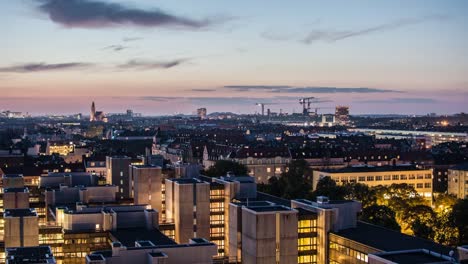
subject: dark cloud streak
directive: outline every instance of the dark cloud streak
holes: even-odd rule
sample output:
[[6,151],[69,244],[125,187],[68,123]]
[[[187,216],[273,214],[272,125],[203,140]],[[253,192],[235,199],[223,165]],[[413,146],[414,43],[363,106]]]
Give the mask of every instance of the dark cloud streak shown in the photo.
[[310,44],[317,41],[321,40],[327,42],[334,42],[354,37],[393,30],[407,26],[418,24],[428,21],[440,20],[444,20],[448,19],[448,16],[442,15],[430,15],[428,16],[424,16],[420,18],[416,18],[404,19],[390,23],[382,24],[377,26],[365,28],[360,30],[320,30],[316,30],[312,31],[304,38],[301,41],[306,44]]
[[126,46],[125,46],[117,44],[118,45],[110,45],[103,48],[105,50],[110,50],[117,51],[115,52],[121,51],[125,49],[127,49],[130,47]]
[[391,99],[377,100],[367,100],[357,101],[357,103],[372,104],[429,104],[438,103],[438,101],[434,99],[430,98],[389,98]]
[[159,9],[145,10],[131,7],[115,3],[110,3],[105,1],[91,0],[36,0],[40,3],[39,10],[47,14],[52,21],[67,27],[86,28],[98,28],[130,25],[144,27],[153,27],[172,26],[197,29],[205,27],[214,22],[207,19],[203,20],[196,20],[179,16],[173,15]]
[[40,62],[42,63],[30,63],[11,66],[5,67],[0,67],[0,72],[14,72],[19,73],[38,72],[47,71],[66,70],[70,70],[87,67],[93,66],[93,64],[87,63],[83,63],[75,62],[65,63],[49,64]]
[[283,85],[273,86],[267,86],[259,85],[261,86],[249,85],[242,86],[238,85],[228,85],[223,88],[229,89],[240,92],[255,91],[260,91],[272,93],[318,93],[322,94],[331,93],[331,94],[338,93],[392,93],[400,93],[401,91],[373,88],[355,87],[349,88],[327,87],[296,87]]
[[143,60],[133,59],[124,64],[118,65],[117,64],[117,68],[124,69],[137,69],[141,70],[162,69],[167,69],[175,67],[180,65],[186,62],[188,60],[186,59],[178,59],[166,61],[153,61]]

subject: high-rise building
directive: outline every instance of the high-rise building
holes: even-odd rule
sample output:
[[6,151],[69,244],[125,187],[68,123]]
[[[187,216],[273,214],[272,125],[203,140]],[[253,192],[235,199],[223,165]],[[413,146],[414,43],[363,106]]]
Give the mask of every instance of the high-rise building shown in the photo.
[[349,121],[349,107],[347,106],[336,106],[335,111],[335,120],[340,124],[347,124]]
[[207,111],[207,109],[205,108],[198,108],[197,110],[197,114],[200,119],[206,119]]
[[9,209],[5,210],[4,216],[5,226],[5,233],[4,237],[5,241],[5,248],[16,247],[39,246],[39,231],[38,216],[35,210],[27,208],[29,209]]
[[[249,205],[246,203],[241,205],[238,210],[231,210],[238,213],[230,218],[231,223],[230,238],[236,238],[236,243],[229,242],[230,247],[229,252],[233,253],[240,252],[236,260],[246,264],[253,263],[278,263],[282,264],[293,263],[297,263],[298,255],[298,211],[289,207],[278,205],[261,205],[255,204]],[[236,227],[242,227],[237,231]],[[233,205],[234,208],[240,205]]]
[[162,173],[162,168],[158,166],[144,165],[131,165],[129,173],[130,173],[130,178],[133,183],[132,197],[134,198],[134,204],[146,204],[151,206],[151,208],[156,210],[160,212],[159,217],[161,221],[163,217],[162,214],[163,186],[165,177]]
[[117,197],[121,199],[126,199],[131,197],[131,182],[129,174],[129,167],[131,163],[131,158],[126,156],[106,156],[106,167],[107,171],[106,176],[107,183],[113,185],[118,186],[118,190]]
[[180,178],[176,179],[166,179],[165,184],[165,193],[166,197],[165,202],[166,218],[168,222],[175,222],[175,241],[179,243],[187,243],[191,238],[196,237],[209,239],[210,235],[210,184],[206,182],[196,179],[189,179]]

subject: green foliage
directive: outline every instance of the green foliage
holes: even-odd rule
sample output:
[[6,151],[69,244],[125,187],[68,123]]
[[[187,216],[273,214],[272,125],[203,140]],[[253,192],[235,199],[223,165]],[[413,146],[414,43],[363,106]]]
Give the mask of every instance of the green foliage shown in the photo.
[[361,202],[362,203],[362,207],[365,208],[372,205],[375,205],[377,201],[376,192],[374,189],[364,184],[360,183],[348,183],[344,185],[345,190],[345,194],[344,198],[348,200],[356,200]]
[[328,176],[327,176],[320,179],[317,184],[316,188],[317,189],[313,192],[312,197],[322,196],[326,196],[331,200],[344,200],[346,195],[346,188],[342,186],[338,186],[335,181]]
[[437,218],[435,221],[434,230],[434,235],[433,240],[438,243],[449,246],[456,246],[459,241],[459,232],[454,223],[453,222],[452,211],[450,207],[450,210],[443,211],[438,213]]
[[451,214],[451,218],[453,222],[455,228],[457,228],[459,233],[459,244],[463,245],[468,244],[468,199],[459,199],[453,207],[452,213]]
[[381,205],[371,205],[364,208],[361,215],[361,220],[370,223],[391,229],[393,230],[400,231],[400,226],[396,220],[394,211],[389,208],[389,207]]
[[269,179],[269,193],[286,199],[290,199],[307,198],[310,194],[312,187],[305,175],[307,174],[309,170],[307,162],[304,160],[296,160],[291,162],[288,166],[287,170],[281,174],[280,178],[273,177]]
[[436,219],[436,215],[432,208],[428,206],[424,205],[416,205],[404,209],[403,214],[401,218],[402,226],[405,233],[411,233],[419,237],[429,239],[433,237],[433,230],[434,220]]
[[246,166],[238,163],[234,161],[226,160],[218,160],[214,165],[204,172],[205,175],[211,177],[215,177],[226,176],[227,172],[231,172],[235,175],[240,176],[248,175],[247,174],[248,171]]
[[453,207],[457,202],[457,198],[453,195],[443,193],[445,194],[441,194],[437,195],[434,201],[434,205],[435,211],[439,213],[443,211],[451,210]]

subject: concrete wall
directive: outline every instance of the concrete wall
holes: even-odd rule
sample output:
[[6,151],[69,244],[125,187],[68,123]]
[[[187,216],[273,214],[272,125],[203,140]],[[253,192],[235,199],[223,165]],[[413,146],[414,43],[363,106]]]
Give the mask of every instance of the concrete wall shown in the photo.
[[111,185],[115,185],[119,187],[117,196],[120,198],[131,198],[131,183],[129,173],[129,168],[131,161],[130,157],[122,156],[118,156],[112,157],[106,156],[106,167],[107,171],[106,178],[107,183]]
[[[133,195],[135,204],[147,204],[159,212],[162,212],[162,183],[164,175],[163,176],[161,167],[145,167],[131,166],[130,171],[130,177],[133,181]],[[160,214],[160,218],[162,221],[162,214]]]
[[5,248],[13,247],[39,246],[39,231],[38,220],[37,216],[28,216],[26,217],[5,217],[4,221],[5,221],[4,231],[5,233],[4,237],[5,243]]
[[449,169],[448,172],[448,193],[451,194],[455,195],[457,198],[462,199],[468,198],[468,171],[459,170],[455,170]]
[[204,245],[196,245],[190,246],[186,245],[182,246],[165,248],[164,247],[152,248],[140,248],[142,249],[134,248],[128,250],[124,247],[119,250],[113,250],[113,256],[105,259],[105,264],[119,264],[136,263],[147,264],[154,263],[153,260],[148,257],[148,253],[153,252],[162,252],[167,255],[166,262],[157,262],[155,263],[180,264],[184,263],[199,264],[204,264],[213,263],[212,259],[217,253],[216,245],[212,244],[208,244]]
[[[288,264],[297,263],[298,254],[297,247],[298,240],[297,225],[297,210],[283,211],[256,212],[244,207],[242,210],[242,263],[248,264],[251,263],[281,263]],[[279,247],[279,253],[276,252],[277,244]]]
[[226,247],[225,246],[226,253],[230,258],[237,259],[240,263],[242,260],[241,249],[242,251],[242,217],[241,206],[237,205],[233,203],[230,203],[228,213],[230,219],[225,221],[228,225],[227,231],[225,236],[228,241],[225,243]]
[[93,187],[88,187],[79,190],[80,201],[84,203],[101,202],[115,202],[116,200],[116,194],[118,191],[118,186],[91,186]]
[[8,209],[25,208],[23,209],[29,208],[29,193],[28,191],[24,192],[5,192],[3,195],[3,207],[4,209]]

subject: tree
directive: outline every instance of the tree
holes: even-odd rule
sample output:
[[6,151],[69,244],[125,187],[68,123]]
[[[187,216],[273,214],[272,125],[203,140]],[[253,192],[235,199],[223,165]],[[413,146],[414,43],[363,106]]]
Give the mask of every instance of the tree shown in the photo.
[[362,221],[377,225],[388,228],[394,230],[399,231],[401,230],[400,226],[396,220],[395,216],[395,212],[390,209],[389,207],[380,205],[371,205],[364,208],[361,215],[361,219]]
[[413,234],[416,236],[421,237],[427,239],[431,239],[434,233],[433,228],[435,223],[436,215],[432,208],[428,206],[424,205],[417,205],[406,208],[402,217],[402,225],[404,232]]
[[463,245],[468,244],[468,199],[459,199],[453,207],[452,213],[451,216],[454,226],[458,229],[459,235],[459,245]]
[[450,211],[457,202],[457,198],[453,195],[443,193],[445,194],[440,194],[435,198],[434,203],[435,211],[439,213],[443,211]]
[[204,172],[206,176],[213,177],[218,177],[227,175],[228,172],[232,172],[234,175],[241,176],[247,175],[248,170],[246,166],[242,164],[240,164],[234,161],[226,160],[218,160],[214,165]]
[[288,166],[285,172],[284,172],[278,177],[271,177],[269,180],[267,185],[259,185],[261,190],[268,193],[272,195],[278,196],[287,199],[297,199],[308,198],[310,194],[312,187],[308,180],[306,176],[309,171],[308,163],[304,160],[293,160]]
[[375,190],[364,184],[360,183],[349,183],[345,185],[344,186],[346,193],[346,194],[344,198],[350,200],[356,200],[361,202],[363,208],[376,204],[377,199],[376,197]]
[[346,188],[342,186],[338,186],[334,180],[331,177],[327,176],[322,178],[318,181],[316,189],[313,193],[313,197],[322,196],[326,196],[331,200],[344,200],[345,198],[346,192]]
[[433,240],[438,243],[448,246],[457,246],[459,239],[459,230],[454,226],[452,214],[452,209],[439,212],[436,221],[434,229],[434,235]]

